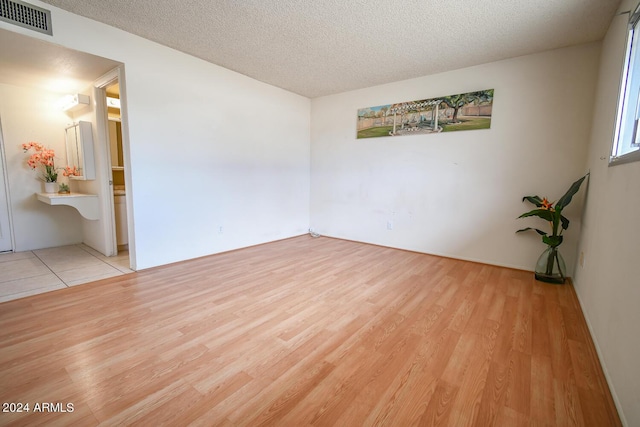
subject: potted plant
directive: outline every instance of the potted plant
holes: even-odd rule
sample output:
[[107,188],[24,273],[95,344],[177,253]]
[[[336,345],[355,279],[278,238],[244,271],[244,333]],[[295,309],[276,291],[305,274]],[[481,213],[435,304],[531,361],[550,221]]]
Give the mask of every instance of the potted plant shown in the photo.
[[566,276],[566,269],[564,261],[558,249],[563,240],[562,232],[569,227],[570,222],[562,213],[563,209],[571,202],[573,197],[579,190],[581,185],[588,175],[588,172],[585,176],[574,182],[566,193],[556,202],[549,202],[546,197],[542,198],[536,195],[523,197],[522,201],[527,201],[535,205],[536,209],[532,210],[521,215],[517,218],[522,218],[536,216],[548,221],[551,230],[551,234],[536,228],[528,227],[516,231],[521,232],[532,230],[542,236],[542,241],[547,245],[547,249],[542,253],[536,265],[535,274],[536,279],[551,283],[564,283]]
[[64,183],[60,183],[58,193],[61,194],[70,194],[70,189],[68,185]]
[[42,178],[45,184],[45,191],[48,193],[56,193],[56,182],[58,178],[54,161],[55,153],[53,150],[46,148],[41,144],[36,142],[26,142],[21,146],[25,153],[33,148],[34,153],[27,159],[27,163],[31,169],[35,170],[39,166],[43,166]]

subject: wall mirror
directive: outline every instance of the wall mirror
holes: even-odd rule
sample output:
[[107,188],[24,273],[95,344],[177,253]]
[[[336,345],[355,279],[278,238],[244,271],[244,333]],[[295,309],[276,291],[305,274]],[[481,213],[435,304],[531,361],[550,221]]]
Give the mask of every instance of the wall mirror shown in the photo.
[[65,129],[65,134],[67,158],[68,166],[74,166],[80,171],[80,176],[70,176],[69,179],[82,180],[91,180],[95,179],[95,165],[91,122],[80,121]]

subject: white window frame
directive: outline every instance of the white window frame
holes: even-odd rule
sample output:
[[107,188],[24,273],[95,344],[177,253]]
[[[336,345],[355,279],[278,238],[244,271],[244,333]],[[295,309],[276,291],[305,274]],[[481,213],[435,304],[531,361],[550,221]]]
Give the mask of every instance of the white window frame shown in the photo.
[[621,80],[615,132],[609,166],[636,161],[640,161],[640,4],[630,17],[625,60]]

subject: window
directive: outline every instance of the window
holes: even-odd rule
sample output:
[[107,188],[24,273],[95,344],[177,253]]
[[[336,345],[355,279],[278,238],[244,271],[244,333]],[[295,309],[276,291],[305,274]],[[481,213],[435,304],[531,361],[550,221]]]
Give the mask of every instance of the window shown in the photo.
[[633,161],[640,161],[640,22],[640,6],[639,6],[630,17],[626,56],[621,83],[621,91],[619,100],[617,121],[613,147],[610,159],[610,165],[618,164]]

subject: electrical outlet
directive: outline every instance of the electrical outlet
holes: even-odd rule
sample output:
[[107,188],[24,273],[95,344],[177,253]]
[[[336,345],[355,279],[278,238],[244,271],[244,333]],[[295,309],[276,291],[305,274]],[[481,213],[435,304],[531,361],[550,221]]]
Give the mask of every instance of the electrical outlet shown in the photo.
[[387,220],[387,229],[389,230],[393,230],[393,221],[389,220],[388,222]]
[[580,253],[579,262],[579,264],[583,269],[584,265],[584,253],[582,250]]
[[223,226],[219,226],[218,233],[221,234],[223,233]]

